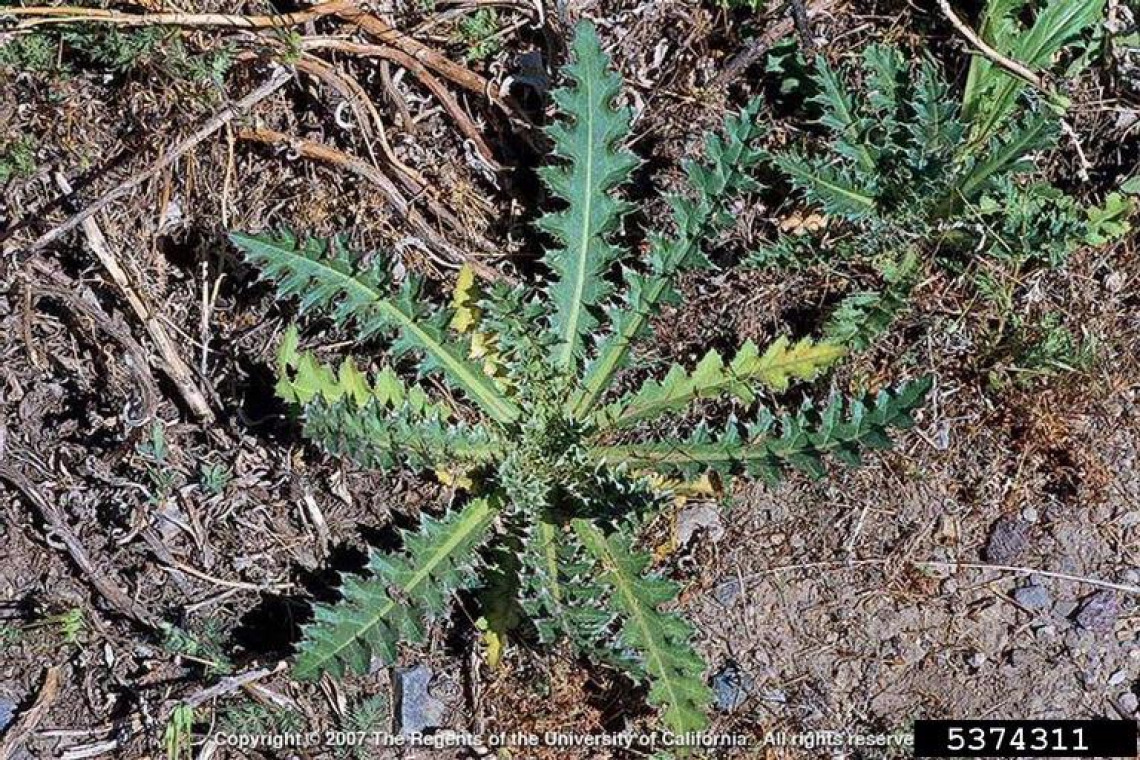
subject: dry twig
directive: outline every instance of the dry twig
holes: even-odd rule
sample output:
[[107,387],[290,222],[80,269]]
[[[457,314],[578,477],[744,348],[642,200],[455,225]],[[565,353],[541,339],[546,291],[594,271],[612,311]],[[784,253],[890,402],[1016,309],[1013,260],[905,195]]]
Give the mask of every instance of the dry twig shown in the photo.
[[364,88],[353,78],[316,56],[305,52],[295,63],[297,69],[309,74],[338,92],[352,108],[357,122],[364,132],[371,154],[370,136],[375,135],[387,163],[396,169],[402,183],[409,193],[416,194],[422,193],[427,183],[422,176],[399,160],[391,148],[382,119]]
[[[484,264],[473,256],[451,244],[429,225],[385,174],[369,163],[324,144],[288,135],[274,130],[259,128],[259,129],[239,129],[235,135],[240,139],[271,145],[287,146],[300,156],[339,167],[371,182],[382,192],[397,212],[405,217],[418,235],[453,261],[469,263],[481,276],[493,280],[509,280],[508,276]],[[480,246],[489,249],[490,242],[480,241]]]
[[182,156],[237,117],[274,93],[293,77],[292,72],[280,68],[264,83],[241,99],[228,105],[204,123],[199,129],[164,152],[157,161],[145,170],[134,175],[106,193],[64,222],[35,240],[30,247],[31,251],[40,250],[82,224],[110,204],[170,166]]
[[[795,31],[797,27],[795,18],[786,15],[773,23],[758,37],[750,41],[745,49],[733,58],[709,85],[709,89],[722,89],[740,76],[775,44]],[[813,0],[804,9],[804,23],[813,15],[825,13],[838,5],[843,0]]]
[[[41,293],[63,302],[73,311],[85,315],[122,346],[129,356],[129,365],[136,380],[141,397],[141,414],[127,423],[137,427],[155,416],[160,394],[156,380],[150,371],[146,353],[124,326],[112,320],[94,300],[82,297],[77,291],[77,284],[61,272],[54,270],[43,261],[33,261],[30,268],[43,279],[34,282],[35,293],[32,300]],[[103,342],[96,340],[93,345],[101,346]]]
[[1019,62],[1005,56],[990,46],[954,13],[948,0],[938,0],[938,5],[941,12],[962,36],[982,55],[1009,73],[1048,94],[1048,89],[1040,76]]
[[47,24],[58,24],[80,22],[96,22],[128,27],[165,26],[196,27],[219,27],[245,29],[283,28],[300,25],[328,15],[338,14],[355,7],[353,0],[332,0],[298,12],[266,16],[249,16],[229,14],[156,13],[133,14],[104,9],[68,6],[44,7],[12,7],[0,8],[0,17],[21,17],[29,20],[17,24],[17,28]]
[[40,723],[58,696],[61,682],[61,666],[50,666],[46,670],[42,686],[34,703],[4,735],[4,739],[0,744],[0,760],[9,760]]
[[[82,228],[89,247],[116,284],[151,337],[160,355],[160,363],[193,413],[206,422],[213,422],[214,415],[203,393],[199,390],[189,367],[182,359],[173,341],[150,307],[145,304],[142,297],[133,286],[128,275],[111,249],[95,219],[91,217],[82,222]],[[68,194],[73,192],[70,185],[61,173],[55,173],[55,180],[61,191]]]
[[120,588],[106,575],[96,567],[84,545],[70,527],[61,509],[56,503],[45,498],[36,485],[7,461],[0,459],[0,479],[8,482],[20,492],[32,505],[54,535],[62,542],[75,565],[106,601],[119,613],[150,629],[161,630],[161,622]]
[[358,43],[345,40],[326,38],[302,40],[302,48],[306,50],[319,49],[332,49],[355,55],[376,57],[388,60],[406,69],[433,94],[456,124],[463,135],[473,143],[484,160],[497,170],[501,167],[494,158],[493,152],[484,139],[481,132],[441,80],[436,77],[422,64],[420,59],[404,50],[388,45],[378,45]]

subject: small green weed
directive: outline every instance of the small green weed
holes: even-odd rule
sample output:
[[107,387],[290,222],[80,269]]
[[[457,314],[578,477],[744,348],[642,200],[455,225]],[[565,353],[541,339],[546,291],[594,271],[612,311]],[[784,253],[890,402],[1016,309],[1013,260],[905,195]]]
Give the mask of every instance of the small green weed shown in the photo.
[[15,37],[15,38],[0,46],[0,66],[9,67],[18,71],[34,73],[49,73],[58,70],[58,42],[48,34],[35,32]]
[[155,492],[153,496],[154,500],[161,501],[170,496],[179,481],[179,476],[176,470],[170,466],[168,459],[171,453],[165,434],[165,427],[161,421],[156,420],[150,427],[150,438],[136,446],[136,452],[149,461],[145,465],[145,470]]
[[258,735],[294,733],[303,730],[305,723],[303,716],[293,711],[272,709],[261,704],[246,700],[235,704],[227,706],[219,715],[217,726],[218,732],[233,735]]
[[170,653],[180,655],[204,665],[208,675],[225,675],[233,672],[233,664],[225,652],[224,635],[220,622],[212,618],[207,620],[197,634],[172,626],[167,627],[164,632],[163,646]]
[[[386,696],[378,694],[355,701],[349,708],[345,717],[342,728],[347,733],[363,736],[367,736],[381,730],[389,716],[389,704]],[[365,741],[354,746],[338,747],[335,753],[338,758],[350,757],[354,760],[367,760],[374,756],[375,748],[372,743]]]
[[493,8],[481,8],[463,19],[458,23],[456,34],[458,41],[467,45],[468,49],[464,54],[464,60],[470,62],[490,58],[501,51],[503,45],[499,36],[502,27],[498,11]]
[[21,135],[6,142],[0,143],[0,184],[14,178],[26,178],[34,174],[36,170],[36,140],[29,135]]
[[22,630],[46,629],[65,643],[69,645],[76,645],[81,642],[87,627],[85,616],[82,609],[76,607],[67,609],[59,613],[43,617],[24,626]]
[[195,720],[195,711],[193,707],[183,704],[178,704],[173,710],[169,718],[163,734],[163,744],[167,760],[182,760],[192,757],[192,745],[193,727]]
[[221,463],[202,463],[200,467],[200,485],[209,495],[218,496],[223,494],[231,481],[233,476],[231,469]]

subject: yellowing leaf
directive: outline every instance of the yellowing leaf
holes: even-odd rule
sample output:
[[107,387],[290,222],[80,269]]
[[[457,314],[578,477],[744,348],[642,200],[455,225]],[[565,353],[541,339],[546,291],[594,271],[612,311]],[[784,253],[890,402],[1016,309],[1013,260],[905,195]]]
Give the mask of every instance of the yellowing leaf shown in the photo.
[[505,633],[501,633],[489,627],[481,634],[485,645],[484,656],[485,661],[489,667],[496,669],[500,666],[503,652],[505,648],[507,637]]
[[461,334],[465,334],[473,331],[480,321],[482,316],[481,311],[477,305],[479,299],[482,295],[477,283],[474,270],[467,263],[459,271],[452,297],[452,305],[454,312],[450,324],[450,328]]
[[624,426],[654,418],[667,412],[679,410],[696,399],[728,396],[749,404],[755,400],[755,385],[764,385],[777,392],[785,391],[793,379],[809,381],[844,355],[847,349],[838,344],[827,342],[816,343],[809,338],[805,338],[792,345],[787,337],[779,337],[762,354],[752,341],[747,342],[728,365],[715,350],[710,350],[690,373],[679,365],[674,365],[661,382],[649,381],[631,396],[601,411],[598,420],[601,425]]
[[454,471],[438,468],[434,473],[439,481],[444,485],[458,489],[465,490],[471,490],[474,486],[474,481],[471,479],[466,471],[460,470]]

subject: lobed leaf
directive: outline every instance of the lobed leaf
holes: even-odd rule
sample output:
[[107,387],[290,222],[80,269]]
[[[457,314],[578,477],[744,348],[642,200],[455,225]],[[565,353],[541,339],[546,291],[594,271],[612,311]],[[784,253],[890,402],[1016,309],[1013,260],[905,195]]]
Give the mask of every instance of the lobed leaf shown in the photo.
[[734,423],[721,436],[715,436],[702,426],[688,441],[639,443],[594,447],[594,454],[611,466],[625,465],[636,470],[653,470],[663,474],[676,473],[690,479],[710,469],[726,474],[743,471],[775,482],[788,467],[799,469],[816,478],[825,475],[824,457],[829,454],[848,466],[860,465],[860,448],[883,449],[891,447],[888,429],[907,429],[915,423],[911,415],[932,385],[929,377],[904,384],[893,392],[883,391],[871,402],[834,400],[819,413],[807,403],[796,415],[786,415],[777,420],[768,414],[743,434]]
[[711,266],[701,246],[717,232],[730,224],[732,217],[725,212],[726,203],[736,194],[755,188],[749,172],[760,162],[762,154],[753,144],[762,131],[756,119],[762,102],[757,98],[743,110],[726,118],[723,138],[713,135],[707,138],[704,163],[688,161],[683,165],[694,197],[675,195],[669,197],[675,230],[671,236],[651,235],[648,274],[625,270],[623,279],[625,284],[623,303],[610,311],[611,333],[604,338],[594,359],[587,368],[580,391],[567,402],[567,411],[580,420],[589,414],[611,383],[617,371],[626,366],[632,344],[648,332],[649,321],[664,304],[675,302],[678,298],[672,282],[680,272]]
[[629,135],[630,111],[612,106],[621,88],[621,78],[610,67],[593,25],[584,23],[578,25],[572,45],[573,61],[563,69],[574,85],[552,92],[553,100],[572,121],[557,123],[548,129],[556,154],[568,163],[544,168],[540,174],[552,193],[567,203],[566,209],[543,216],[538,226],[553,236],[560,245],[548,252],[544,260],[557,277],[549,290],[554,309],[550,325],[557,338],[554,357],[555,365],[570,373],[576,368],[584,349],[584,340],[600,323],[593,311],[612,289],[603,277],[622,252],[606,240],[627,210],[626,204],[611,196],[612,191],[628,178],[638,161],[634,155],[619,145]]
[[816,343],[807,337],[792,345],[786,337],[779,337],[762,354],[753,342],[747,341],[728,365],[715,350],[710,350],[691,373],[675,364],[661,382],[649,381],[629,397],[603,410],[596,419],[601,428],[623,427],[654,418],[668,412],[682,409],[694,400],[725,395],[750,405],[755,399],[755,385],[763,385],[777,392],[784,392],[794,378],[809,382],[847,353],[841,345],[827,342]]
[[248,260],[261,268],[265,276],[277,281],[279,298],[299,298],[302,311],[316,308],[324,311],[339,325],[355,323],[363,339],[390,330],[399,334],[392,350],[397,354],[414,349],[423,355],[422,370],[426,372],[440,370],[496,421],[506,424],[517,419],[521,412],[480,369],[467,360],[460,348],[447,341],[438,319],[427,318],[418,290],[418,282],[410,277],[394,295],[388,295],[390,277],[379,265],[359,266],[336,239],[325,245],[313,240],[301,242],[288,233],[277,235],[252,235],[232,233],[230,239],[246,253]]
[[444,615],[454,592],[472,585],[476,549],[485,541],[499,505],[489,498],[479,498],[440,520],[425,516],[417,533],[405,533],[405,552],[398,554],[372,553],[366,577],[346,576],[341,588],[342,600],[334,605],[316,605],[313,622],[305,626],[293,672],[298,679],[312,680],[327,672],[341,678],[347,672],[368,673],[375,658],[388,665],[395,661],[400,642],[423,642],[428,624]]
[[679,614],[660,612],[661,606],[676,599],[678,588],[672,581],[648,572],[651,556],[634,550],[629,536],[617,531],[608,535],[588,520],[576,519],[573,523],[575,534],[601,566],[598,580],[612,588],[611,601],[622,621],[618,643],[637,658],[638,668],[649,680],[648,702],[661,708],[663,721],[677,734],[702,730],[707,724],[705,710],[712,701],[712,693],[703,680],[704,662],[692,647],[693,629]]

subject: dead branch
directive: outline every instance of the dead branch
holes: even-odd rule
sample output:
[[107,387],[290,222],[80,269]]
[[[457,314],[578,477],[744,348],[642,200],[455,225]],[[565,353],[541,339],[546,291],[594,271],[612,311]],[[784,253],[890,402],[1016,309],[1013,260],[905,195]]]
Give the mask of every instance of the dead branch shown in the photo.
[[332,15],[355,8],[355,3],[350,0],[333,0],[313,6],[305,11],[269,16],[250,16],[227,14],[155,13],[133,14],[110,10],[70,6],[46,7],[12,7],[0,8],[0,17],[21,17],[29,20],[18,24],[17,28],[37,25],[82,22],[97,22],[126,27],[163,26],[198,27],[220,27],[244,29],[286,28],[303,24],[325,16]]
[[[207,400],[195,383],[192,371],[182,359],[173,341],[160,321],[132,284],[129,276],[119,262],[94,218],[90,217],[82,222],[82,228],[89,247],[111,277],[151,337],[159,353],[159,362],[192,412],[206,422],[212,422],[215,418]],[[70,194],[74,191],[61,173],[55,173],[55,180],[61,191]]]
[[[456,263],[461,262],[469,263],[480,275],[492,280],[510,280],[506,275],[484,264],[476,258],[454,246],[433,229],[415,209],[386,175],[371,164],[322,143],[295,137],[269,129],[239,129],[235,135],[240,139],[271,145],[289,147],[298,155],[338,167],[369,181],[376,186],[400,215],[406,218],[417,234]],[[491,244],[485,240],[485,247]]]
[[[709,85],[709,89],[721,89],[739,77],[752,65],[770,50],[775,44],[795,31],[797,27],[796,11],[793,6],[793,16],[785,15],[770,25],[761,35],[750,41],[745,49],[733,58]],[[805,23],[813,16],[828,12],[844,0],[812,0],[804,9],[804,17],[799,23]]]
[[1041,77],[1019,62],[1005,56],[990,46],[956,15],[950,6],[948,0],[938,0],[938,5],[941,12],[955,28],[980,54],[1012,75],[1042,91],[1048,93],[1048,89]]
[[286,669],[287,663],[281,660],[271,668],[259,668],[235,675],[223,678],[217,683],[193,694],[178,703],[192,707],[197,707],[209,701],[233,692]]
[[155,630],[161,630],[161,622],[120,588],[106,575],[96,567],[84,545],[71,529],[61,509],[56,503],[45,498],[37,487],[22,473],[9,463],[10,460],[0,460],[0,480],[6,481],[21,493],[33,506],[41,519],[48,527],[53,535],[62,541],[72,561],[84,576],[113,609],[143,626]]
[[[159,395],[158,384],[150,371],[146,353],[126,328],[112,320],[94,300],[82,297],[77,290],[77,284],[61,272],[55,270],[42,261],[32,261],[31,268],[40,278],[33,283],[36,293],[32,295],[32,299],[41,294],[62,301],[73,311],[82,314],[90,319],[104,332],[120,344],[130,357],[129,365],[136,380],[141,397],[142,412],[139,420],[134,421],[135,426],[155,417]],[[101,341],[96,340],[95,345],[102,345]]]
[[280,68],[264,83],[241,99],[228,105],[208,120],[196,131],[164,152],[157,161],[145,170],[136,174],[109,191],[61,224],[43,235],[31,244],[30,251],[40,250],[82,224],[110,204],[170,166],[182,156],[237,117],[274,93],[293,77],[293,72]]
[[434,71],[455,84],[473,93],[495,101],[491,83],[485,78],[458,64],[403,32],[399,31],[377,16],[360,9],[350,2],[349,7],[335,11],[336,15],[345,21],[357,26],[369,35],[386,45],[396,48],[424,66]]
[[61,666],[50,666],[46,670],[42,686],[34,703],[5,734],[0,746],[0,760],[9,760],[36,728],[54,703],[59,694],[61,679]]
[[345,40],[326,38],[302,40],[302,48],[306,50],[317,49],[332,49],[359,56],[377,57],[388,60],[406,69],[434,95],[465,137],[472,141],[484,160],[497,170],[501,168],[479,130],[445,85],[426,68],[417,57],[401,49],[388,45],[379,45],[356,43]]
[[416,194],[422,193],[427,183],[421,175],[399,160],[393,151],[388,140],[382,119],[365,90],[355,79],[334,67],[322,59],[305,52],[296,62],[297,69],[309,74],[338,92],[349,104],[366,136],[375,135],[377,139],[386,162],[396,169],[405,188],[409,193]]

